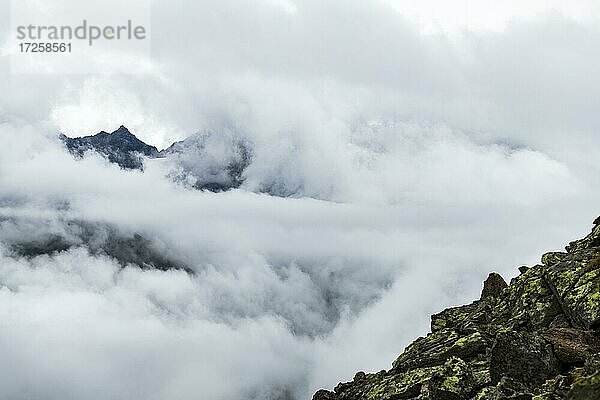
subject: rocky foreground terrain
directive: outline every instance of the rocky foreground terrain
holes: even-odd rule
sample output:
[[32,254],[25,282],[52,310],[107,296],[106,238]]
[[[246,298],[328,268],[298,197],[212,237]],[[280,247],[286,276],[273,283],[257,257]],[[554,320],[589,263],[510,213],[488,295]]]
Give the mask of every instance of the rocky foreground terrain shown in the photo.
[[597,218],[591,233],[583,239],[572,242],[566,247],[566,252],[553,252],[544,254],[539,265],[520,268],[520,275],[507,284],[500,275],[492,273],[484,283],[481,299],[467,305],[445,310],[431,317],[431,333],[413,342],[394,362],[390,370],[367,374],[359,371],[351,382],[341,383],[332,391],[319,390],[312,400],[405,399],[457,400],[468,399],[478,400],[525,399],[544,400],[558,399],[583,400],[600,399],[600,218]]

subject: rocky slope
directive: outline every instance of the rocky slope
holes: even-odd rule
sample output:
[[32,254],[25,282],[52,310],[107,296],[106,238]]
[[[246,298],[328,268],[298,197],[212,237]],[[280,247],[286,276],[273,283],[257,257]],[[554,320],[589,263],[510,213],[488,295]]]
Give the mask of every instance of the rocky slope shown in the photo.
[[555,252],[544,254],[539,265],[520,268],[520,275],[507,284],[499,274],[492,273],[485,282],[481,298],[468,305],[445,310],[431,317],[431,333],[413,342],[394,362],[390,370],[367,374],[359,371],[351,382],[341,383],[332,391],[320,390],[314,395],[313,400],[383,400],[402,399],[457,400],[498,400],[503,399],[526,400],[552,400],[556,399],[585,400],[600,399],[600,218],[597,218],[591,233],[583,239],[572,242],[566,247],[566,252]]

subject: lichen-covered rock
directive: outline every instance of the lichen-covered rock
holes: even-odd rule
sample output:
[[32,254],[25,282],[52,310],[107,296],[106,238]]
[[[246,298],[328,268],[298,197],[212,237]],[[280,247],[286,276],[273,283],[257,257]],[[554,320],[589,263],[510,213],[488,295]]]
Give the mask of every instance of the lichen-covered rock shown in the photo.
[[431,320],[431,332],[436,332],[445,329],[451,329],[462,332],[467,332],[477,330],[477,327],[484,326],[492,322],[492,307],[490,301],[482,301],[478,300],[468,305],[457,307],[449,308],[437,314],[432,315]]
[[539,386],[549,379],[557,375],[560,371],[560,364],[553,352],[551,345],[536,333],[509,331],[500,331],[496,337],[495,342],[491,350],[491,356],[490,373],[492,382],[497,384],[504,376],[530,387]]
[[552,379],[548,380],[541,386],[540,393],[534,396],[532,400],[553,400],[564,399],[566,395],[572,384],[573,379],[570,376],[558,375]]
[[573,386],[566,396],[567,400],[593,400],[600,399],[600,371],[594,374],[580,379],[574,382]]
[[499,274],[492,273],[486,281],[480,299],[468,305],[450,308],[431,316],[431,333],[413,342],[394,362],[391,369],[373,374],[357,373],[353,381],[339,384],[333,392],[321,390],[314,395],[313,400],[563,400],[600,400],[600,218],[597,218],[592,232],[584,238],[570,243],[565,252],[553,252],[544,254],[541,265],[519,268],[520,274],[507,285]]
[[434,367],[418,368],[398,373],[394,371],[363,375],[351,382],[339,384],[332,393],[321,389],[313,396],[313,400],[345,400],[354,399],[377,400],[407,399],[432,400],[460,400],[468,397],[475,388],[473,372],[468,364],[459,358],[451,357],[442,364]]
[[442,364],[450,357],[455,356],[465,359],[475,358],[479,355],[484,356],[489,343],[480,332],[475,332],[468,335],[462,335],[455,331],[448,329],[444,329],[417,340],[407,348],[403,354],[399,356],[393,364],[393,368],[400,371],[404,371],[415,368],[432,366]]
[[549,266],[553,265],[559,262],[567,256],[567,253],[563,252],[549,252],[542,255],[541,260],[542,264]]
[[460,400],[469,396],[475,387],[473,373],[469,365],[459,358],[452,357],[422,385],[419,400]]
[[583,365],[587,359],[600,352],[600,339],[590,332],[578,330],[573,328],[551,328],[540,335],[552,344],[556,357],[562,362],[570,364]]
[[564,314],[558,314],[550,324],[549,328],[567,328],[571,327],[571,325]]
[[313,397],[313,400],[334,400],[337,398],[335,394],[331,392],[322,389],[318,391],[317,391]]
[[547,270],[545,278],[568,318],[573,325],[585,329],[591,329],[600,325],[600,261],[600,249],[585,249],[569,255],[561,261]]
[[472,400],[531,400],[533,396],[525,386],[521,383],[504,377],[498,382],[496,386],[491,386],[483,388]]
[[557,315],[561,314],[562,310],[559,302],[544,278],[547,268],[540,265],[536,265],[518,276],[512,279],[510,285],[504,292],[503,297],[498,305],[493,310],[496,317],[497,323],[507,325],[515,328],[522,327],[528,329],[535,330],[548,327]]
[[600,353],[597,353],[586,359],[585,363],[584,364],[584,372],[588,375],[592,374],[596,372],[600,371]]
[[594,227],[592,230],[592,232],[582,239],[571,242],[565,249],[570,253],[580,250],[588,249],[596,247],[600,247],[600,216],[594,222]]
[[498,273],[492,272],[484,282],[481,298],[482,299],[498,297],[501,295],[503,290],[508,286],[505,280]]

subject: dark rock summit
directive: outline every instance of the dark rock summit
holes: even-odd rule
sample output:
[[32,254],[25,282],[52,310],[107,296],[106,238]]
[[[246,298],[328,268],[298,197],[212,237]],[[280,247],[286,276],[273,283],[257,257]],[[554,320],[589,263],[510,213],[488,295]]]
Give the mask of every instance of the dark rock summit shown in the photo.
[[413,342],[394,362],[390,370],[367,374],[359,372],[351,382],[341,383],[332,391],[319,390],[312,400],[390,400],[394,399],[433,400],[559,400],[589,400],[600,399],[600,218],[597,218],[591,233],[584,238],[570,243],[564,252],[545,253],[539,265],[519,268],[520,274],[507,285],[500,275],[492,273],[485,282],[480,299],[468,305],[446,309],[431,318],[431,333]]
[[168,176],[173,180],[199,190],[206,190],[214,192],[221,192],[240,187],[245,180],[244,173],[251,162],[252,156],[252,151],[249,143],[229,131],[216,132],[204,132],[195,134],[182,141],[176,142],[162,151],[158,151],[156,147],[149,145],[140,140],[124,126],[120,126],[116,131],[109,133],[103,131],[95,135],[76,138],[70,138],[61,134],[60,138],[72,155],[80,159],[88,152],[95,152],[105,157],[108,161],[128,170],[144,170],[144,158],[158,158],[167,159],[171,168]]
[[481,296],[482,299],[490,297],[497,297],[501,295],[503,290],[508,286],[505,280],[498,273],[492,272],[484,282],[483,288]]
[[87,151],[94,151],[106,157],[111,162],[117,164],[125,169],[143,169],[143,156],[151,158],[155,158],[159,156],[157,148],[149,145],[141,141],[126,128],[121,125],[116,131],[109,133],[103,131],[95,135],[76,138],[70,138],[64,135],[60,135],[60,139],[63,141],[70,152],[77,157],[82,157]]

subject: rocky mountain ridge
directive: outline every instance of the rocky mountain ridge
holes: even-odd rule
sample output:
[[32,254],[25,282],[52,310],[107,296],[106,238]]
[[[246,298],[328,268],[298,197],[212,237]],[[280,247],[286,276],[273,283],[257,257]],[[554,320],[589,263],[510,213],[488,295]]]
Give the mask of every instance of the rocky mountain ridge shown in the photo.
[[122,124],[118,129],[111,133],[103,131],[95,135],[75,138],[70,138],[61,133],[60,138],[71,153],[77,157],[83,157],[87,151],[94,151],[106,157],[111,162],[117,164],[125,169],[143,169],[143,156],[150,158],[158,158],[160,154],[157,148],[147,144],[140,140],[125,127]]
[[564,252],[551,252],[543,255],[539,265],[519,268],[520,274],[507,284],[499,274],[492,273],[485,282],[481,298],[467,305],[447,309],[431,317],[431,333],[414,341],[394,362],[390,370],[371,373],[358,372],[352,382],[340,383],[333,391],[321,390],[314,395],[313,400],[499,400],[503,399],[524,400],[589,400],[600,399],[600,218],[597,218],[591,233],[584,238],[570,243]]
[[144,171],[144,159],[155,159],[160,158],[169,160],[173,166],[169,175],[174,181],[184,182],[195,189],[216,192],[221,192],[240,187],[245,180],[243,174],[251,162],[252,154],[249,144],[238,138],[233,137],[229,134],[218,135],[211,132],[204,132],[193,135],[160,151],[154,146],[146,144],[129,131],[125,126],[121,125],[118,129],[110,133],[103,131],[95,135],[73,138],[60,133],[59,137],[73,157],[82,158],[89,152],[95,152],[106,158],[109,162],[119,165],[122,169]]
[[[77,248],[85,248],[90,255],[109,257],[122,266],[136,266],[142,269],[175,270],[183,270],[192,274],[191,269],[163,244],[136,232],[122,231],[118,226],[94,221],[87,221],[74,219],[54,221],[23,217],[7,217],[0,214],[0,245],[4,246],[6,255],[16,258],[32,259],[39,256],[54,256],[62,252]],[[54,226],[53,222],[60,222]]]

